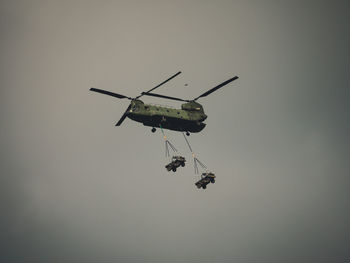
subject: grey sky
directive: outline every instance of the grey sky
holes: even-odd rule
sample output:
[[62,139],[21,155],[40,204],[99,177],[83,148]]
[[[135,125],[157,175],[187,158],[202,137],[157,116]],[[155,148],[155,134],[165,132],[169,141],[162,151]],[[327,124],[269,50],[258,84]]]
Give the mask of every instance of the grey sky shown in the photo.
[[[0,1],[1,57],[0,135],[1,151],[1,262],[257,262],[345,262],[350,260],[349,245],[350,202],[349,189],[349,80],[349,4],[344,1]],[[193,183],[199,178],[194,175],[189,152],[180,133],[167,131],[168,138],[190,162],[175,174],[165,171],[164,143],[160,132],[153,134],[150,129],[128,119],[119,127],[114,127],[129,102],[87,91],[91,86],[113,91],[133,97],[155,86],[179,70],[184,73],[159,89],[159,93],[185,98],[193,98],[234,75],[241,77],[226,87],[200,100],[208,117],[207,126],[201,133],[191,135],[189,139],[197,155],[217,176],[217,182],[203,191],[196,189]],[[143,101],[180,107],[181,103],[143,97]]]

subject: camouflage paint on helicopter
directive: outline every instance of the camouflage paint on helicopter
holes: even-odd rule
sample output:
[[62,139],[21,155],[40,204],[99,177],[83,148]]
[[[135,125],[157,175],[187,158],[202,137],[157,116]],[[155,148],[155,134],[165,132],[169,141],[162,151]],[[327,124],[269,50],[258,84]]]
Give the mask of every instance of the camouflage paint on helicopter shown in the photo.
[[139,99],[131,101],[130,108],[126,114],[127,117],[135,121],[143,123],[143,125],[153,127],[159,127],[161,124],[162,128],[177,131],[183,131],[190,132],[194,133],[199,132],[204,128],[206,124],[202,122],[208,117],[204,112],[202,105],[196,102],[189,102],[181,105],[181,109],[177,109],[166,107],[149,104],[145,104]]

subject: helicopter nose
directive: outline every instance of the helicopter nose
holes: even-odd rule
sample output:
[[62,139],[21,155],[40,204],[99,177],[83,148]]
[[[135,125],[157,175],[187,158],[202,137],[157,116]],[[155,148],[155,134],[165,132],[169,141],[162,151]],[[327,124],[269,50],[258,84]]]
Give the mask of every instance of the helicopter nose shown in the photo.
[[205,114],[204,113],[200,121],[203,121],[207,119],[207,115]]

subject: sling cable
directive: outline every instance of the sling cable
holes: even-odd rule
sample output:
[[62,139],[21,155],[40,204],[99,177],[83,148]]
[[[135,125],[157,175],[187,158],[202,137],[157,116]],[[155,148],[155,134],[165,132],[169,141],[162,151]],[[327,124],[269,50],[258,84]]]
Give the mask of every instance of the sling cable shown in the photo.
[[189,148],[192,154],[192,155],[194,162],[194,166],[195,174],[198,174],[199,173],[198,164],[204,169],[207,170],[207,168],[202,162],[197,159],[199,158],[196,158],[195,154],[192,149],[192,148],[189,143],[183,131],[182,133]]
[[161,132],[162,132],[165,143],[165,156],[170,158],[170,155],[169,148],[175,152],[177,152],[177,150],[170,142],[167,138],[161,125],[160,126]]

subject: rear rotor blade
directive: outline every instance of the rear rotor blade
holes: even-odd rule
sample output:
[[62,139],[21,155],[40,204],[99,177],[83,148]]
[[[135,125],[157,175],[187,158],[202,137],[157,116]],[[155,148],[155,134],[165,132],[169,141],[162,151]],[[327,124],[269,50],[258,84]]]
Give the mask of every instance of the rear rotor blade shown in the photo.
[[174,78],[180,74],[181,74],[181,71],[178,72],[169,78],[153,88],[145,92],[141,93],[142,94],[135,98],[138,98],[146,94],[143,93],[148,93],[159,87],[169,81]]
[[121,124],[125,119],[127,117],[127,113],[130,109],[131,108],[131,104],[130,104],[120,119],[116,124],[115,126],[120,126]]
[[208,95],[222,87],[235,80],[238,79],[238,76],[236,76],[232,78],[228,80],[227,80],[224,82],[211,89],[194,99],[193,100],[195,101],[200,98],[203,97],[207,96]]
[[104,90],[94,88],[90,88],[90,91],[92,91],[100,93],[111,96],[121,99],[126,98],[130,100],[134,99],[132,98],[130,98],[130,97],[119,94]]
[[180,74],[181,74],[181,71],[178,72],[169,78],[153,88],[146,92],[146,93],[150,92],[164,84],[174,78]]
[[142,92],[142,95],[144,95],[158,97],[167,99],[181,101],[187,102],[190,100],[186,100],[174,97],[167,96],[153,93]]

